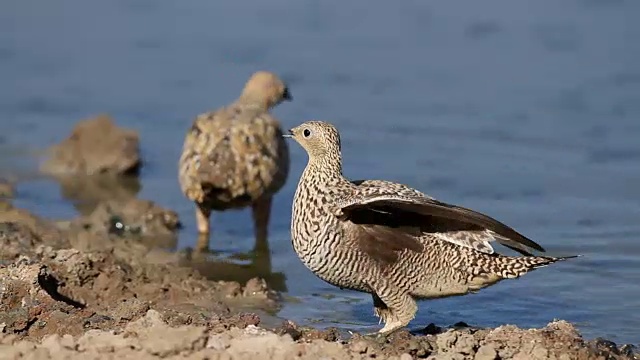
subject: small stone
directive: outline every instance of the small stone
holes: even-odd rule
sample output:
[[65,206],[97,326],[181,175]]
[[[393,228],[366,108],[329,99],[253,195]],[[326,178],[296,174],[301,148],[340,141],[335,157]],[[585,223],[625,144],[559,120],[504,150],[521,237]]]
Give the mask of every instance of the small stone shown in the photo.
[[441,333],[442,329],[434,324],[435,323],[431,323],[427,325],[421,332],[426,335],[436,335],[440,333]]
[[15,343],[18,338],[18,336],[14,334],[12,334],[0,333],[0,345],[11,345]]
[[206,347],[207,348],[215,350],[220,351],[227,349],[230,345],[228,335],[218,334],[209,337]]
[[400,356],[400,360],[412,360],[413,358],[410,354],[406,353],[404,353]]
[[547,349],[541,344],[536,344],[530,352],[531,359],[546,359],[549,357],[549,353]]
[[616,343],[612,341],[602,338],[598,337],[594,341],[597,347],[608,350],[609,351],[614,354],[618,355],[620,354]]
[[475,355],[474,360],[495,360],[497,357],[497,352],[493,345],[485,344],[480,347],[477,351]]
[[638,355],[637,358],[640,358],[640,352],[638,352],[638,348],[635,346],[631,344],[625,344],[621,346],[619,350],[620,354],[624,355],[628,357],[632,358],[636,357],[636,353]]
[[76,346],[73,336],[70,335],[70,334],[66,334],[60,339],[60,343],[62,347],[68,349],[73,350],[77,347]]
[[367,352],[368,348],[368,343],[364,340],[359,340],[351,344],[351,347],[352,351],[362,354],[364,354]]
[[291,321],[287,320],[283,322],[283,323],[276,331],[277,334],[282,335],[287,334],[291,336],[294,341],[295,341],[299,340],[302,336],[302,332],[299,330],[297,325]]
[[262,335],[266,334],[266,331],[254,325],[248,325],[244,330],[245,334],[252,335]]
[[263,295],[268,289],[265,279],[255,277],[249,280],[244,287],[243,296],[247,297],[259,295]]
[[474,353],[474,349],[477,345],[477,342],[472,335],[463,333],[458,335],[455,346],[456,351],[466,355],[470,355]]
[[446,349],[450,348],[455,344],[458,337],[456,332],[452,330],[451,330],[439,335],[438,336],[436,342],[438,346],[439,349]]

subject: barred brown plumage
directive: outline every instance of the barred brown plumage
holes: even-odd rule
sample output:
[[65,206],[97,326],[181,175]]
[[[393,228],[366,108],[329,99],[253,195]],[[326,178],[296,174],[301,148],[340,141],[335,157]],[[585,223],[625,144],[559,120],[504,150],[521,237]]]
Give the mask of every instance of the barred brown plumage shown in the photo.
[[[308,121],[290,130],[283,136],[294,138],[308,153],[308,163],[299,180],[292,206],[291,233],[293,247],[300,259],[312,272],[325,281],[339,287],[373,294],[374,314],[386,323],[379,333],[389,333],[408,324],[417,312],[416,300],[462,295],[477,291],[505,279],[519,277],[531,270],[571,257],[532,256],[529,249],[544,251],[541,246],[502,223],[488,216],[472,210],[439,201],[405,185],[383,180],[365,180],[351,181],[342,176],[342,162],[339,132],[332,124],[320,121]],[[505,256],[495,253],[491,244],[494,240],[525,255],[521,257]]]
[[187,132],[178,166],[178,176],[181,189],[185,196],[196,204],[196,224],[200,235],[198,248],[207,248],[210,230],[209,219],[212,211],[223,211],[229,209],[252,206],[256,241],[266,242],[272,196],[285,185],[289,170],[289,155],[288,146],[283,138],[279,121],[269,114],[269,109],[284,101],[293,100],[285,83],[274,74],[266,71],[260,71],[253,74],[247,82],[239,98],[229,105],[214,111],[198,115]]

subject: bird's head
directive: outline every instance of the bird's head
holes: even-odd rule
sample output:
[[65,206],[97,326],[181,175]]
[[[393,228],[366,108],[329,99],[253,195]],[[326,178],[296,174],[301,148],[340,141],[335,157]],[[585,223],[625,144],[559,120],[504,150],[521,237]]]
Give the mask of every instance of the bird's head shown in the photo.
[[242,93],[241,98],[249,102],[256,102],[267,108],[270,108],[284,101],[292,101],[293,98],[286,83],[273,73],[266,71],[258,71],[251,76],[245,85]]
[[307,121],[289,130],[289,134],[284,134],[285,137],[294,139],[298,143],[305,149],[309,156],[310,160],[317,160],[324,159],[328,157],[335,157],[339,161],[341,148],[340,141],[340,136],[335,126],[327,122],[321,121]]

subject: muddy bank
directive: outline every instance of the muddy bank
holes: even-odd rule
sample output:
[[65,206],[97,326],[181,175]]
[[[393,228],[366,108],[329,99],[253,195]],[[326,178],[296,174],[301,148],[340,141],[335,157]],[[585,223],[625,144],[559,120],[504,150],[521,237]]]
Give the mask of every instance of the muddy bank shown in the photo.
[[[174,324],[204,324],[230,316],[232,310],[247,306],[273,311],[278,305],[276,293],[268,289],[262,279],[252,279],[243,284],[233,282],[209,281],[192,268],[178,265],[182,255],[153,249],[145,244],[139,236],[130,236],[127,232],[113,233],[109,221],[103,222],[82,217],[60,224],[53,223],[5,203],[5,208],[0,215],[0,315],[3,333],[36,340],[51,334],[63,334],[79,335],[90,329],[98,328],[103,330],[120,329],[128,322],[137,319],[152,307],[160,311]],[[146,212],[139,213],[146,225],[142,231],[155,238],[155,217],[159,215],[162,230],[168,219],[154,204],[141,201]],[[119,212],[126,214],[125,210],[111,211],[106,204],[97,218],[108,218]]]
[[154,310],[148,310],[143,316],[116,331],[108,331],[92,329],[79,336],[53,334],[45,337],[41,342],[17,341],[15,335],[0,335],[0,353],[7,359],[31,358],[46,359],[88,358],[96,359],[132,358],[143,359],[250,359],[261,358],[284,359],[371,359],[375,358],[398,359],[426,358],[433,359],[523,359],[539,360],[546,359],[635,359],[630,347],[619,349],[613,344],[602,341],[584,342],[571,325],[562,321],[551,323],[543,329],[525,330],[510,326],[481,330],[451,330],[427,336],[412,336],[402,330],[386,340],[373,340],[356,336],[350,340],[337,339],[334,332],[302,331],[289,322],[275,331],[259,328],[259,319],[250,316],[238,317],[232,322],[227,319],[210,321],[206,324],[197,324],[174,326],[170,325],[163,314]]
[[163,226],[147,226],[145,232],[168,231],[178,220],[157,205],[140,200],[139,204],[112,202],[99,205],[96,214],[56,224],[6,204],[0,218],[0,358],[13,359],[25,358],[60,359],[73,357],[102,359],[119,358],[210,358],[310,358],[356,359],[375,358],[490,359],[633,359],[633,349],[604,341],[584,341],[571,324],[561,321],[555,322],[542,329],[525,330],[510,326],[488,329],[473,329],[462,325],[449,330],[430,326],[417,336],[402,330],[382,340],[355,335],[343,340],[335,328],[322,331],[300,327],[289,321],[274,329],[265,328],[255,311],[276,311],[279,303],[278,295],[259,277],[242,284],[231,281],[209,281],[193,268],[182,265],[184,256],[151,248],[127,232],[113,232],[109,220],[115,214],[128,214],[127,208],[143,209],[132,221],[146,218],[146,211],[163,220],[149,223]]

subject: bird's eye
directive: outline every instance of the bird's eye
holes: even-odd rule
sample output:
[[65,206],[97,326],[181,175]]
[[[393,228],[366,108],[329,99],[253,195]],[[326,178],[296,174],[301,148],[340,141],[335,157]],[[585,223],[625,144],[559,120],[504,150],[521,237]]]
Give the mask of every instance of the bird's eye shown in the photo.
[[310,136],[311,135],[311,131],[308,129],[304,129],[303,134],[304,137],[306,138]]

